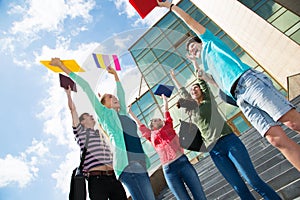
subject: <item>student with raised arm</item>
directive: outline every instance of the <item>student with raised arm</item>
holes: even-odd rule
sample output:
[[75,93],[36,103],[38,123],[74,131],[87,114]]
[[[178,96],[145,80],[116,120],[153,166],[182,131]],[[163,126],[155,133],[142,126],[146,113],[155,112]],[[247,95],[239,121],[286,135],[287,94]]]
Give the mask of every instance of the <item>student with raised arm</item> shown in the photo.
[[162,166],[164,175],[167,183],[170,189],[175,196],[179,200],[190,200],[191,198],[188,193],[185,187],[185,183],[191,192],[194,200],[206,200],[205,193],[204,193],[197,173],[193,166],[192,166],[179,143],[179,138],[175,131],[173,127],[173,121],[170,115],[168,107],[168,102],[166,97],[162,95],[165,111],[165,117],[164,121],[159,118],[151,119],[149,127],[148,129],[137,117],[132,111],[133,110],[129,109],[129,113],[139,126],[139,128],[143,136],[152,144],[159,156]]
[[300,171],[300,145],[288,137],[280,125],[280,122],[299,133],[300,129],[300,114],[295,108],[273,85],[271,80],[264,74],[253,69],[249,66],[241,61],[237,55],[224,43],[218,37],[214,36],[211,32],[195,20],[188,14],[176,5],[169,2],[161,2],[157,0],[158,6],[167,8],[176,15],[189,26],[191,30],[195,32],[197,36],[188,41],[187,46],[187,50],[191,56],[199,58],[201,57],[205,72],[211,75],[221,90],[229,96],[234,97],[240,109],[248,120],[260,133],[264,137],[275,147],[281,152],[294,167]]
[[127,116],[125,101],[125,93],[117,75],[116,71],[109,67],[107,70],[109,73],[114,75],[117,87],[117,94],[118,98],[111,94],[103,94],[100,102],[88,83],[84,79],[72,72],[63,64],[59,58],[52,58],[50,64],[59,67],[73,79],[86,93],[98,117],[98,121],[109,136],[113,154],[113,165],[116,176],[126,186],[130,193],[133,200],[155,200],[154,195],[149,176],[148,177],[147,169],[150,165],[149,158],[146,156],[142,147],[140,139],[137,133],[137,125],[131,118]]
[[203,140],[216,167],[237,193],[242,200],[255,200],[254,196],[251,193],[244,181],[242,177],[244,177],[248,184],[265,199],[270,200],[277,200],[281,199],[276,192],[263,181],[258,175],[252,163],[246,148],[239,138],[235,135],[229,126],[219,112],[215,101],[208,86],[205,81],[199,78],[197,82],[191,86],[190,93],[180,84],[172,70],[170,73],[172,79],[180,93],[181,96],[185,99],[192,99],[197,102],[198,106],[191,110],[190,110],[192,122],[197,125],[201,133]]
[[117,180],[113,170],[113,166],[112,153],[109,144],[106,143],[105,137],[102,132],[94,128],[96,123],[92,115],[88,113],[83,113],[78,117],[77,111],[72,99],[71,94],[71,90],[70,85],[68,89],[69,90],[65,90],[67,95],[68,101],[68,105],[71,112],[72,119],[73,125],[73,131],[77,142],[80,147],[81,151],[83,151],[87,135],[89,135],[89,137],[85,159],[83,165],[83,171],[86,176],[88,181],[88,185],[89,197],[92,200],[126,200],[127,198],[126,193],[120,181]]

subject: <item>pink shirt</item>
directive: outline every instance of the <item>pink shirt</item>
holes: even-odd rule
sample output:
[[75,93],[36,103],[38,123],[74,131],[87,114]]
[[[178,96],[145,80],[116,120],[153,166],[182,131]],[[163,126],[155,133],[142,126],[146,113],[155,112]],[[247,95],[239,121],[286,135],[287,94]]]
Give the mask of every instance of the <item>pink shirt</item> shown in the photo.
[[183,149],[180,145],[178,136],[175,131],[173,127],[172,119],[168,110],[166,113],[165,111],[165,124],[161,129],[152,131],[145,126],[144,124],[139,127],[140,130],[143,136],[144,137],[151,142],[153,146],[158,154],[163,165],[171,162],[176,159],[177,159],[178,156],[183,154]]

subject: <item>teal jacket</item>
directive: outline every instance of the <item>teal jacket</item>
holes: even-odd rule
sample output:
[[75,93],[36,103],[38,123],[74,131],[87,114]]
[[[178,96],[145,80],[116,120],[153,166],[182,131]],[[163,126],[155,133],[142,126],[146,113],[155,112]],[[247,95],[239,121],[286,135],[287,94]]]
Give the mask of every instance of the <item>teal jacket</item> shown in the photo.
[[[124,139],[122,127],[116,110],[105,107],[100,101],[93,91],[87,81],[82,78],[76,74],[72,72],[69,76],[84,90],[88,97],[98,117],[98,121],[109,136],[113,154],[113,165],[115,173],[117,178],[120,176],[124,169],[128,164],[128,158]],[[125,93],[123,88],[120,82],[116,82],[117,90],[117,96],[119,100],[120,104],[120,109],[119,114],[124,115],[128,115],[126,109],[125,97]],[[150,166],[150,160],[146,155],[146,164],[148,169]]]

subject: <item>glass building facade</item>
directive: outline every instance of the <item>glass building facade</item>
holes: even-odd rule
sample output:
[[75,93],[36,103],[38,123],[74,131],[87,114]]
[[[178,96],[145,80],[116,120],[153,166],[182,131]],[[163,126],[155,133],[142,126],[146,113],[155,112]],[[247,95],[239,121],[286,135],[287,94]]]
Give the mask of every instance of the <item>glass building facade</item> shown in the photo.
[[[148,124],[151,118],[157,117],[164,118],[161,98],[155,95],[154,92],[158,84],[174,85],[170,76],[170,70],[174,71],[179,82],[188,89],[195,80],[196,80],[192,63],[186,57],[186,41],[195,34],[172,12],[169,12],[163,17],[129,48],[129,50],[148,88],[147,92],[141,95],[132,105],[132,110],[144,124]],[[188,0],[183,0],[176,4],[188,13],[222,40],[240,57],[242,61],[254,68],[267,74],[272,80],[277,89],[287,96],[286,90],[261,66],[212,20],[205,15],[198,7]],[[232,106],[222,101],[218,95],[218,88],[211,86],[212,91],[218,104],[219,111],[227,121],[237,135],[239,135],[248,130],[251,126],[237,107]],[[275,12],[267,14],[262,4],[257,3],[263,1],[239,1],[252,9],[256,9],[257,14],[269,21],[291,37],[295,41],[299,43],[299,17],[292,17],[293,20],[288,27],[282,28],[280,20],[276,22]],[[178,130],[179,123],[179,119],[186,119],[187,115],[181,110],[176,107],[176,103],[179,98],[178,92],[175,88],[169,100],[169,108],[173,121],[176,130]],[[152,164],[152,169],[155,170],[160,164],[158,156],[155,152],[150,143],[143,140],[144,148],[151,160]],[[191,159],[196,157],[199,159],[207,154],[186,151],[186,155]],[[271,5],[277,8],[277,3]],[[281,17],[285,18],[282,12]],[[201,60],[199,62],[201,68]]]
[[261,17],[267,21],[276,28],[294,41],[298,44],[300,44],[300,18],[299,16],[273,0],[239,0],[239,2],[240,2],[252,10],[256,13]]

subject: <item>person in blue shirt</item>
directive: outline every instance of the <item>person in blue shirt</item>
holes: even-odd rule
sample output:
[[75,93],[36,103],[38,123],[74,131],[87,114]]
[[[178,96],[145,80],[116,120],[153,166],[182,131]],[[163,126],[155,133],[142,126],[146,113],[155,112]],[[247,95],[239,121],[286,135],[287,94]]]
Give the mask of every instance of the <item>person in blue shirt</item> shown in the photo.
[[227,95],[235,98],[238,106],[248,120],[260,133],[264,137],[285,156],[288,161],[300,172],[300,146],[294,141],[288,137],[280,125],[281,122],[293,130],[300,132],[300,114],[295,108],[273,85],[271,80],[264,74],[253,69],[249,66],[241,61],[237,55],[217,37],[216,37],[207,29],[199,23],[188,14],[176,5],[169,2],[161,2],[157,0],[158,6],[167,8],[180,18],[184,22],[189,26],[192,31],[198,36],[188,41],[187,46],[188,53],[192,56],[197,58],[201,57],[205,73],[210,74],[221,90]]

